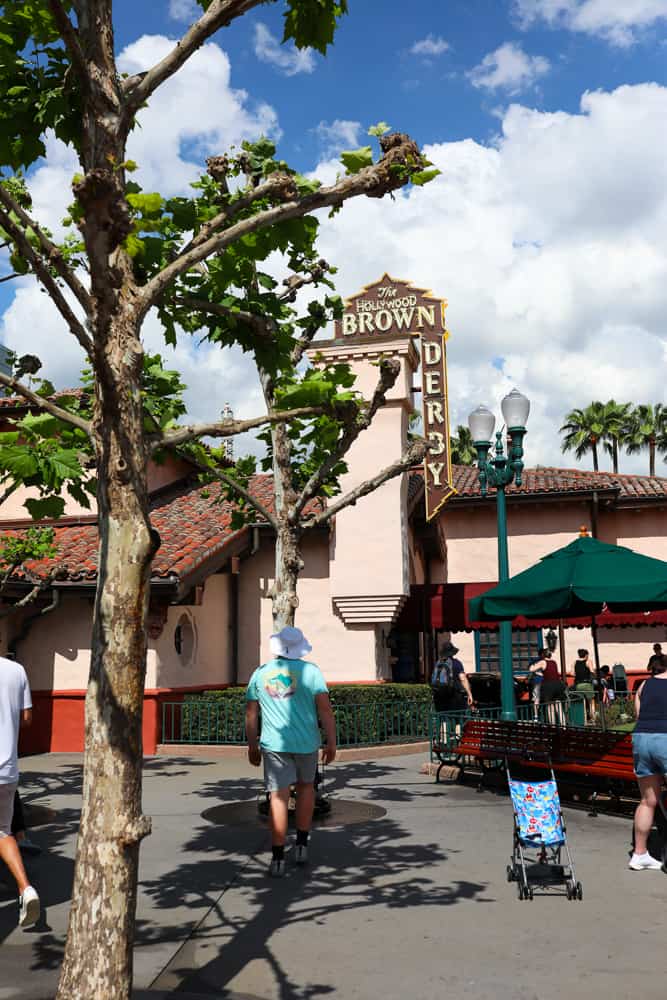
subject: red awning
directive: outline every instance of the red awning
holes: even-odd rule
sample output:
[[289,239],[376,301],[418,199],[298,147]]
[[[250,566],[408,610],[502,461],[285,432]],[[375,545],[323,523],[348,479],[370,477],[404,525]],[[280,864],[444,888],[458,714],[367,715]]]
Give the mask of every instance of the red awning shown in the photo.
[[[450,631],[495,630],[498,625],[488,622],[475,622],[470,620],[468,614],[470,599],[496,586],[496,582],[472,582],[423,585],[413,585],[408,599],[397,622],[397,629],[405,631],[420,631],[430,628]],[[596,619],[599,627],[636,627],[644,625],[667,625],[667,610],[661,611],[623,613],[602,612]],[[558,618],[537,620],[518,617],[513,622],[514,628],[542,628],[558,626]],[[589,627],[591,622],[590,616],[562,621],[566,627]]]

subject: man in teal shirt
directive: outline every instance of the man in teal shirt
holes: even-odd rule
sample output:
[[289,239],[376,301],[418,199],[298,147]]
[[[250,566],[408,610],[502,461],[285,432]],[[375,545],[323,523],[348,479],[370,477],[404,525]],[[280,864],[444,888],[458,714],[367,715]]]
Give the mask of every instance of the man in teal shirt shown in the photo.
[[[298,628],[287,626],[271,637],[270,644],[274,658],[256,669],[249,682],[246,694],[246,726],[249,762],[256,767],[264,760],[265,787],[270,796],[269,814],[272,840],[272,858],[268,874],[281,878],[285,869],[284,855],[288,824],[289,787],[296,784],[296,863],[302,865],[307,862],[309,832],[311,827],[315,798],[314,781],[316,777],[320,736],[318,717],[327,738],[322,760],[332,763],[336,754],[335,722],[324,677],[317,666],[304,658],[312,648]],[[261,709],[261,739],[258,733]]]

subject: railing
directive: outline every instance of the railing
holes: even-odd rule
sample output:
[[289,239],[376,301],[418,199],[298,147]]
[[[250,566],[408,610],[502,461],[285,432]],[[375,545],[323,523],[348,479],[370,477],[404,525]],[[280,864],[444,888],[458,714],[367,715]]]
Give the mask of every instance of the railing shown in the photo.
[[[431,761],[434,761],[433,744],[438,743],[441,748],[441,755],[446,754],[448,750],[452,750],[452,758],[455,758],[454,747],[461,735],[463,727],[469,719],[493,720],[501,718],[501,707],[496,707],[450,712],[431,712],[430,744],[431,748]],[[538,706],[537,711],[532,703],[521,703],[517,705],[517,722],[534,722],[565,727],[580,727],[585,724],[584,705],[580,699],[571,698],[561,702],[544,703]]]
[[[334,707],[338,747],[345,748],[418,742],[428,740],[430,735],[431,704],[422,700],[408,701],[389,700],[362,704],[342,704]],[[246,741],[244,703],[236,700],[197,701],[162,703],[162,742],[168,744],[217,745],[242,745]]]

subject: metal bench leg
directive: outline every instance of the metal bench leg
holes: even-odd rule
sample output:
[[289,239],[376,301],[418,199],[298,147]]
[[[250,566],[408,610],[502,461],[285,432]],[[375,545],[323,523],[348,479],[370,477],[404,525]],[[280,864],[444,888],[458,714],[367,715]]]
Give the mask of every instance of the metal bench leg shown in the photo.
[[597,817],[598,815],[597,805],[598,793],[596,789],[592,794],[590,802],[591,808],[589,814],[590,817]]

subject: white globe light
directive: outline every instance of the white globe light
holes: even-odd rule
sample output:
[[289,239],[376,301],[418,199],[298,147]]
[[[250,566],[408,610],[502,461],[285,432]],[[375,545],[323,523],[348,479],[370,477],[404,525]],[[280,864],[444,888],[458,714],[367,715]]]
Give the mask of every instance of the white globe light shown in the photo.
[[491,442],[495,424],[495,416],[487,407],[480,405],[468,416],[468,423],[473,442]]
[[525,428],[530,410],[530,401],[515,388],[502,400],[501,407],[503,418],[508,429],[515,428]]

